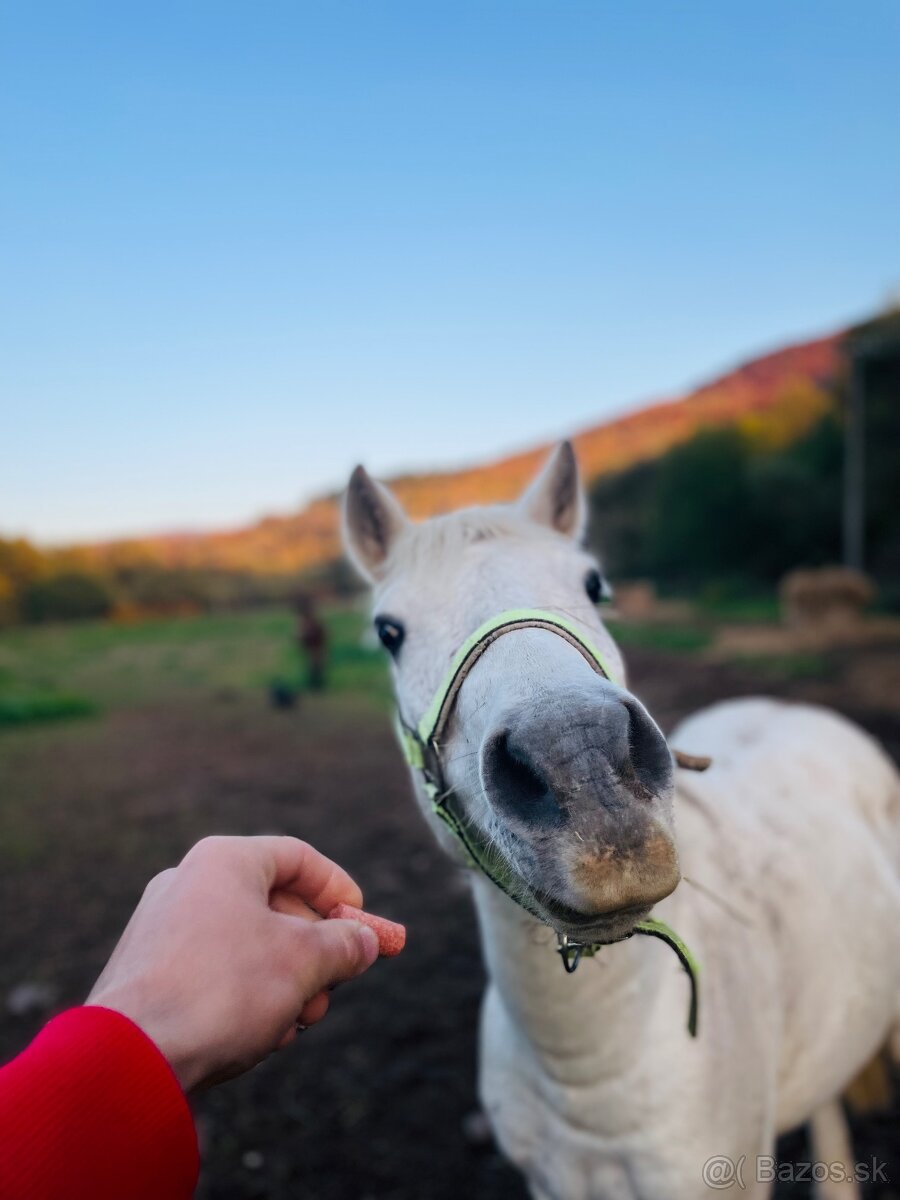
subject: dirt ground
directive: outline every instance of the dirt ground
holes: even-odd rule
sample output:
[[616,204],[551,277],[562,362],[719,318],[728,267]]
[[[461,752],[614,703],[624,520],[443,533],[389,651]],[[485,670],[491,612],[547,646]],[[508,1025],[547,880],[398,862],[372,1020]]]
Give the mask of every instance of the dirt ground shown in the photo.
[[[460,1200],[525,1200],[523,1183],[492,1146],[468,1137],[466,1116],[475,1109],[475,1029],[483,981],[474,920],[463,879],[438,852],[415,809],[386,718],[361,701],[329,695],[307,699],[296,711],[273,712],[260,697],[224,693],[208,702],[157,704],[84,722],[21,730],[0,736],[0,913],[0,1000],[22,982],[48,985],[53,1009],[82,1000],[147,879],[207,832],[288,832],[310,840],[348,867],[362,882],[370,908],[409,925],[409,948],[398,960],[378,965],[364,981],[338,990],[328,1020],[251,1075],[199,1098],[195,1106],[204,1151],[201,1200],[294,1200]],[[900,762],[900,701],[895,690],[877,686],[881,674],[897,679],[900,648],[881,647],[833,656],[823,677],[707,662],[692,656],[633,650],[629,654],[633,683],[665,728],[701,704],[729,696],[765,691],[834,704],[873,731]],[[900,1198],[899,1110],[857,1121],[857,1157],[884,1159],[891,1184],[868,1189],[867,1200]],[[0,1015],[0,1057],[14,1054],[46,1018],[46,1011],[14,1016],[4,1007]],[[802,1132],[781,1143],[787,1159],[807,1156]],[[808,1185],[782,1185],[778,1197],[808,1196]]]

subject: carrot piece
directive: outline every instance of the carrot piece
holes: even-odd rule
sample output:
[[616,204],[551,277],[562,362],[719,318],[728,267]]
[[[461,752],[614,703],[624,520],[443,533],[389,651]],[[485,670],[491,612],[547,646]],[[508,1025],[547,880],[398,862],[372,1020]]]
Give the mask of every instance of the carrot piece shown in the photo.
[[335,906],[328,914],[328,919],[347,919],[357,921],[371,928],[378,938],[380,957],[392,957],[398,955],[406,944],[406,929],[403,925],[363,911],[347,904],[342,903]]

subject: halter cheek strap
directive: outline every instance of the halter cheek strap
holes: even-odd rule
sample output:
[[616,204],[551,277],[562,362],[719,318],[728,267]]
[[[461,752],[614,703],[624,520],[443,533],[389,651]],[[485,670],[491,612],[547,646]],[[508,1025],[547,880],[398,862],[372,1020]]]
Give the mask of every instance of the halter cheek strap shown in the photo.
[[[535,609],[505,610],[483,624],[459,647],[443,680],[417,726],[407,725],[398,713],[398,736],[408,764],[421,775],[423,785],[435,812],[459,841],[469,862],[531,915],[545,920],[532,889],[499,854],[468,818],[464,807],[455,792],[447,786],[441,755],[441,738],[465,678],[483,653],[501,636],[521,629],[543,629],[561,637],[580,653],[597,673],[615,683],[615,677],[604,656],[574,623],[554,613]],[[699,965],[685,943],[664,922],[653,918],[637,923],[633,931],[658,938],[673,949],[689,977],[691,989],[688,1029],[692,1036],[697,1035]],[[559,933],[559,951],[566,973],[574,972],[582,958],[593,956],[605,943],[578,943]]]

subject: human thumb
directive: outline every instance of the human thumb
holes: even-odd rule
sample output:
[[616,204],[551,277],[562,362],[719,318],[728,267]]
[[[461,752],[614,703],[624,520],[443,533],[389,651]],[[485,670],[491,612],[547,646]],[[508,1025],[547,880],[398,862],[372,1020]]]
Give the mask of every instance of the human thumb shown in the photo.
[[378,938],[373,931],[359,922],[342,919],[334,919],[311,922],[303,921],[304,992],[309,997],[324,989],[363,973],[378,958],[379,948]]

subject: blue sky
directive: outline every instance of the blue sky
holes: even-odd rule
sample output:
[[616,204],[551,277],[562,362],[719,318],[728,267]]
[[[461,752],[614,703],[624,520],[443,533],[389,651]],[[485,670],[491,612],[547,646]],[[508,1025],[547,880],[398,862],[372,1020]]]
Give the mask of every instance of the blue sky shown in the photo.
[[582,426],[692,383],[766,347],[828,330],[879,306],[900,287],[900,6],[893,0],[660,1],[381,1],[47,4],[20,0],[0,9],[0,430],[0,529],[50,541],[154,530],[234,525],[338,486],[358,459],[377,472],[477,460]]

